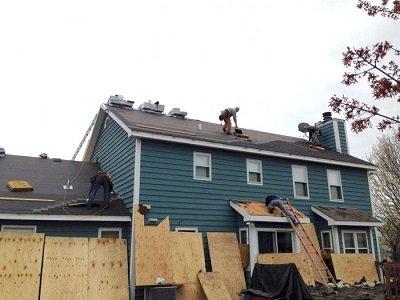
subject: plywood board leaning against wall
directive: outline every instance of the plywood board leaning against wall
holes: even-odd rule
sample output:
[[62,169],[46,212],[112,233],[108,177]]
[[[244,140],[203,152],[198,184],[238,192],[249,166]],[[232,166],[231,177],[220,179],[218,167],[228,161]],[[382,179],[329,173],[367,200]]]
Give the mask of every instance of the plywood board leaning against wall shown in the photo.
[[[314,224],[310,223],[306,224],[302,224],[307,234],[308,235],[315,246],[319,254],[321,254],[321,251],[315,228]],[[304,248],[302,244],[301,247],[301,252],[304,252]]]
[[94,299],[105,300],[109,299],[118,300],[125,300],[129,299],[128,269],[127,256],[127,242],[125,239],[103,238],[89,238],[89,255],[88,278],[89,282],[88,299]]
[[249,254],[249,245],[247,244],[239,244],[240,255],[241,255],[242,266],[245,270],[249,265],[249,259],[250,261]]
[[283,264],[294,263],[298,270],[305,283],[309,285],[315,285],[315,276],[308,257],[306,253],[265,253],[263,254],[258,254],[258,263],[263,264]]
[[38,299],[39,295],[39,289],[41,273],[41,268],[43,252],[44,234],[16,233],[0,233],[0,299],[5,300],[13,300]]
[[173,275],[172,258],[169,239],[170,235],[170,225],[168,216],[157,226],[144,226],[144,217],[138,210],[137,205],[135,208],[135,262],[136,284],[138,286],[151,285],[155,284],[157,278],[163,278],[165,284],[169,284],[173,283]]
[[239,299],[238,293],[246,287],[243,269],[240,254],[236,233],[226,233],[208,232],[207,237],[209,248],[211,261],[212,271],[219,273],[233,300],[234,299]]
[[332,263],[335,271],[336,278],[344,283],[354,284],[360,281],[364,276],[368,283],[369,282],[379,281],[378,276],[375,264],[375,260],[372,254],[331,254]]
[[198,275],[201,285],[206,295],[208,300],[229,300],[232,298],[231,297],[219,273],[215,272],[202,272],[198,274]]
[[198,271],[205,271],[205,263],[203,246],[202,235],[201,233],[183,232],[170,232],[170,242],[173,266],[173,280],[175,284],[194,283],[199,283],[197,276]]
[[201,283],[187,283],[189,284],[184,284],[179,286],[178,289],[178,295],[177,299],[180,300],[207,300],[207,298],[200,284]]
[[50,300],[65,299],[72,300],[87,299],[88,283],[88,238],[46,237],[45,242],[45,246],[43,262],[43,269],[41,289],[41,300]]

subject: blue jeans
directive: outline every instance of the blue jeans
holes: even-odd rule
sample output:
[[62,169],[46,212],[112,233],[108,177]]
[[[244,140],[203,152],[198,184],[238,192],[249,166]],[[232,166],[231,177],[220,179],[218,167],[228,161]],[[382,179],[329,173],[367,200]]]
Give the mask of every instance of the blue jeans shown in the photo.
[[109,205],[110,201],[110,187],[108,182],[99,183],[95,182],[93,185],[89,195],[89,200],[88,198],[87,206],[90,208],[92,204],[90,203],[95,199],[97,192],[102,185],[104,192],[104,202],[105,206]]
[[274,207],[277,207],[284,213],[286,217],[290,218],[293,223],[297,223],[296,218],[293,218],[295,217],[291,215],[284,205],[281,200],[275,199],[270,202],[268,206],[268,210],[271,212],[273,211]]

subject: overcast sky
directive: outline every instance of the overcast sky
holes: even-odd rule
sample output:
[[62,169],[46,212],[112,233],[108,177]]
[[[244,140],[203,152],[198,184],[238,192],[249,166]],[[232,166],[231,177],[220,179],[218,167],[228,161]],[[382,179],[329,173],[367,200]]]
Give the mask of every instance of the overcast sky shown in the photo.
[[[295,136],[302,136],[296,129],[299,122],[313,123],[321,119],[321,113],[328,110],[329,98],[334,94],[345,94],[369,100],[369,93],[367,85],[346,88],[340,84],[344,68],[341,64],[341,54],[347,45],[363,46],[387,39],[395,44],[400,45],[399,23],[378,17],[373,18],[356,8],[356,1],[345,0],[339,1],[314,0],[300,1],[235,0],[83,1],[23,1],[15,0],[0,2],[0,86],[1,106],[0,127],[0,147],[4,147],[7,153],[34,156],[46,151],[50,156],[70,159],[99,107],[111,94],[120,94],[136,102],[135,107],[146,100],[157,100],[166,105],[166,111],[176,106],[188,112],[188,117],[215,122],[221,109],[231,106],[241,106],[238,121],[241,127]],[[364,159],[380,131],[370,130],[358,135],[349,132],[350,153]],[[398,109],[394,104],[386,104],[383,112]]]

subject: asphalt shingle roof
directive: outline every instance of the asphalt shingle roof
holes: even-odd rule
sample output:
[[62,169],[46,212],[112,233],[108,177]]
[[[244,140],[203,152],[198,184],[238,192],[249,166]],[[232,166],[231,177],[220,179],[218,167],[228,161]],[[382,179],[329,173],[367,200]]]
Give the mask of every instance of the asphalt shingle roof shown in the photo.
[[319,206],[312,206],[317,209],[324,214],[336,221],[343,221],[366,222],[381,222],[375,218],[370,214],[365,212],[358,209],[341,207]]

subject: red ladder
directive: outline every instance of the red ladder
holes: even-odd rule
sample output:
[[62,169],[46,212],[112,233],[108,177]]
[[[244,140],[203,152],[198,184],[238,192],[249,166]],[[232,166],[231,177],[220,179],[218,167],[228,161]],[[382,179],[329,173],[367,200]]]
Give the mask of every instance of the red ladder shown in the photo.
[[334,286],[338,286],[333,276],[324,261],[318,249],[308,234],[304,227],[301,223],[296,213],[290,203],[287,200],[285,203],[287,208],[289,212],[294,218],[298,224],[294,224],[289,216],[287,216],[290,224],[299,238],[301,243],[307,254],[314,266],[315,270],[317,270],[321,277],[325,286],[328,286],[328,283],[332,283]]

